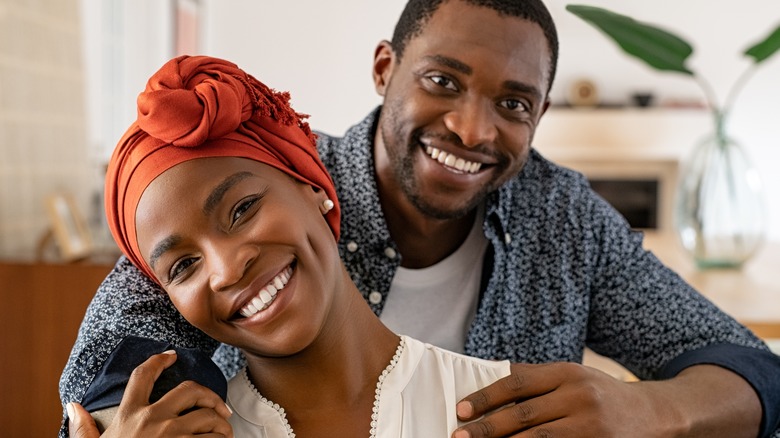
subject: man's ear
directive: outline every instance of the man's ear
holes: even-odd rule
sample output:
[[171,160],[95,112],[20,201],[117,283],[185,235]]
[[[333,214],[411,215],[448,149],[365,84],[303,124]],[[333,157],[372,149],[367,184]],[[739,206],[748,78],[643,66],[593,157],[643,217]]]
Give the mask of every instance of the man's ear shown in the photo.
[[377,46],[375,50],[373,68],[373,77],[376,91],[380,96],[384,96],[392,74],[393,67],[395,63],[395,55],[389,41],[383,40]]

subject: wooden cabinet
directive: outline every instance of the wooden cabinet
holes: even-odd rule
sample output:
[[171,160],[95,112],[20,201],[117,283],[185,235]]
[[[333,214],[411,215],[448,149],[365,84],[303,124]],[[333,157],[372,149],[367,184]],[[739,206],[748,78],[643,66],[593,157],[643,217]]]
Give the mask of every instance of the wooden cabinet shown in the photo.
[[11,437],[54,437],[57,433],[62,415],[58,389],[59,378],[75,341],[78,329],[88,305],[98,286],[112,268],[111,263],[45,264],[0,262],[0,431],[0,435]]

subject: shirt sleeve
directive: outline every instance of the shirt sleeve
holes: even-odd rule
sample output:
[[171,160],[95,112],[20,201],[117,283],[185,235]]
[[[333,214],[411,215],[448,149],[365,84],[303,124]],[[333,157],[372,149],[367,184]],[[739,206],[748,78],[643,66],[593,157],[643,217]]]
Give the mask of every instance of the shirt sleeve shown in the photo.
[[595,259],[587,344],[598,353],[612,358],[643,379],[657,379],[674,375],[685,367],[701,363],[715,364],[731,370],[746,379],[756,391],[765,409],[761,436],[768,436],[778,428],[780,420],[780,361],[761,340],[745,327],[720,309],[642,247],[642,233],[630,229],[619,214],[595,196],[591,214],[595,230],[591,258]]
[[780,357],[768,351],[730,344],[715,344],[684,353],[674,359],[663,368],[659,374],[660,378],[670,378],[675,376],[684,369],[694,365],[707,364],[720,366],[738,374],[746,380],[758,394],[763,410],[763,414],[759,437],[775,437],[780,436],[780,377]]
[[[121,257],[111,272],[99,287],[87,310],[78,332],[77,338],[60,379],[59,386],[60,396],[63,407],[63,420],[65,415],[64,405],[72,401],[80,402],[92,380],[114,348],[125,336],[134,335],[167,342],[185,348],[197,348],[212,356],[217,351],[214,360],[224,372],[239,369],[241,357],[235,348],[223,346],[188,323],[177,311],[165,292],[145,276],[125,258]],[[68,437],[67,425],[63,422],[59,436]]]

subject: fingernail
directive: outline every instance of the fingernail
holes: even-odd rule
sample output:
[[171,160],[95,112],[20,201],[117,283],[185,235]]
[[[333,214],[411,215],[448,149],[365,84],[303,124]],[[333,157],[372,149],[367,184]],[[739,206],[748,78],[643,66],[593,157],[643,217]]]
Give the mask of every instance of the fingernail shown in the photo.
[[75,415],[75,411],[71,401],[70,402],[66,404],[66,408],[69,419],[69,421],[74,421]]
[[453,434],[453,438],[470,438],[470,435],[468,431],[462,430],[458,430]]
[[176,354],[176,351],[171,349],[172,350],[167,350],[162,353],[163,354],[173,355]]
[[[471,403],[466,401],[462,401],[456,405],[457,415],[462,418],[470,418],[473,413],[473,407]],[[465,434],[464,437],[468,437],[468,434]]]
[[232,416],[233,412],[233,411],[228,404],[225,405]]

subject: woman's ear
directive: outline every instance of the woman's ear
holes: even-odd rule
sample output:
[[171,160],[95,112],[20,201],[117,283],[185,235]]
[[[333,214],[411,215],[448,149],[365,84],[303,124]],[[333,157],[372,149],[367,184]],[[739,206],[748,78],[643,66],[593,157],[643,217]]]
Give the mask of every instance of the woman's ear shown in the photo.
[[325,191],[315,187],[309,185],[309,189],[314,193],[312,198],[317,205],[322,215],[328,214],[327,213],[334,208],[334,200],[329,199]]
[[380,96],[385,96],[386,89],[392,75],[392,72],[395,61],[395,55],[390,43],[389,41],[383,40],[378,45],[375,50],[373,68],[373,78],[375,85],[375,89]]

